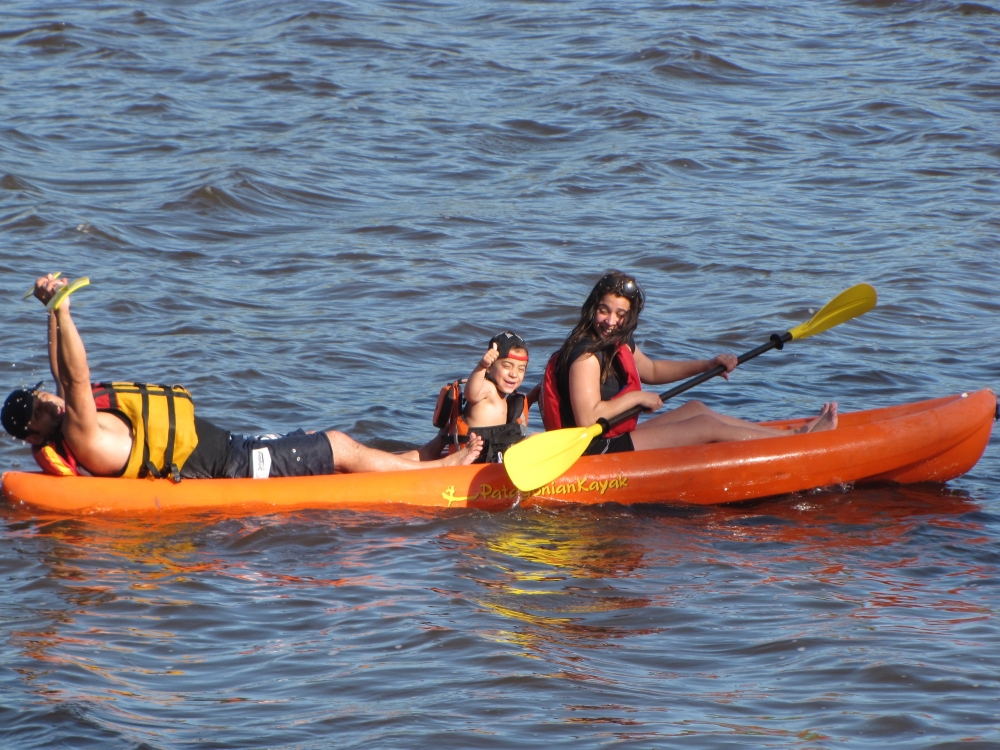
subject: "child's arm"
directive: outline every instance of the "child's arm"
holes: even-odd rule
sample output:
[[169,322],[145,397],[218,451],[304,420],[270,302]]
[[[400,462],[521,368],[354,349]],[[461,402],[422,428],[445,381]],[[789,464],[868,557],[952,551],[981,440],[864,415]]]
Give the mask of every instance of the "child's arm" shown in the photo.
[[540,394],[542,386],[542,383],[539,383],[530,390],[526,396],[529,408],[533,405],[539,401]]
[[464,395],[467,402],[470,406],[489,398],[491,394],[496,392],[495,386],[487,380],[485,376],[488,369],[496,361],[499,356],[497,345],[494,345],[485,353],[479,363],[470,375],[465,386]]

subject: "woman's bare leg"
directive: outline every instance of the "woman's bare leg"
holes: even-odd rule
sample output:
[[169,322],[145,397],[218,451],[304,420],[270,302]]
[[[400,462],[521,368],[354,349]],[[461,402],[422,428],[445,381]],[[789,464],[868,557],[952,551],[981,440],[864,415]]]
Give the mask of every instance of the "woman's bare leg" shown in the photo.
[[639,431],[651,429],[658,430],[666,425],[685,422],[696,417],[710,417],[719,422],[730,427],[748,429],[763,432],[757,437],[789,435],[789,430],[767,427],[716,412],[712,410],[700,401],[691,401],[671,411],[641,423],[633,433],[633,439]]
[[335,465],[338,471],[353,472],[395,471],[471,464],[479,455],[482,449],[482,439],[470,432],[468,443],[461,449],[445,458],[431,461],[422,461],[364,446],[343,433],[329,429],[326,433],[333,451]]
[[[686,407],[682,407],[669,413],[642,423],[631,434],[636,450],[745,440],[789,435],[791,431],[759,425],[719,414],[710,410],[699,402],[690,402],[698,405],[687,412],[695,414],[685,419],[669,418]],[[836,402],[824,405],[819,417],[795,432],[819,431],[837,428],[837,407]]]
[[[689,401],[684,405],[648,420],[639,425],[632,434],[633,440],[640,430],[653,429],[657,430],[666,425],[686,421],[695,417],[705,416],[712,417],[726,425],[747,429],[761,431],[756,437],[778,437],[794,432],[815,432],[825,429],[829,430],[837,426],[837,402],[832,402],[824,405],[818,417],[796,430],[787,430],[776,427],[767,427],[713,411],[700,401]],[[827,419],[827,412],[832,409],[832,419]],[[723,442],[714,439],[712,442]]]

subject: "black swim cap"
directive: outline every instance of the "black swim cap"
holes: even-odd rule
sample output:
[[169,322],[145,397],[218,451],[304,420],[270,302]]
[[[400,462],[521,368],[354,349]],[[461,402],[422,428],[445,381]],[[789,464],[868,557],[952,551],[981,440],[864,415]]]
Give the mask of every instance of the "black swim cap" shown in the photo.
[[22,388],[13,391],[7,398],[0,412],[0,421],[6,431],[14,437],[24,441],[29,435],[27,426],[31,419],[33,411],[34,396],[44,382],[40,381],[32,389]]
[[508,357],[510,350],[516,348],[524,349],[526,353],[528,349],[523,339],[515,333],[510,331],[504,331],[494,336],[489,342],[488,347],[489,348],[496,344],[499,354],[499,358],[504,358]]

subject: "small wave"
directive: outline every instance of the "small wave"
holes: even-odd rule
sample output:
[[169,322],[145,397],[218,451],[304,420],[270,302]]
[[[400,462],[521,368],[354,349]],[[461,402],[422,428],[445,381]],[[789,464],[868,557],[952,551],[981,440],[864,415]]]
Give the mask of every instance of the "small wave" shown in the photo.
[[683,80],[722,84],[735,84],[744,82],[731,77],[720,75],[710,68],[706,69],[701,66],[684,63],[669,63],[653,67],[653,71],[661,76]]
[[40,193],[41,191],[29,182],[12,174],[5,174],[0,180],[0,189],[14,191]]
[[133,23],[140,25],[147,25],[149,24],[163,26],[168,26],[168,23],[156,17],[150,15],[146,12],[141,10],[133,11],[132,18]]
[[930,111],[924,109],[890,101],[876,101],[867,103],[860,107],[863,111],[889,115],[893,117],[897,117],[911,119],[917,118],[922,119],[935,118],[939,118],[940,116]]
[[694,159],[683,158],[676,158],[666,162],[666,165],[674,169],[689,170],[696,170],[703,171],[709,169],[709,168]]
[[591,117],[609,121],[613,124],[609,126],[617,129],[626,129],[643,124],[647,121],[663,119],[658,115],[634,108],[630,109],[613,106],[601,106],[584,110],[583,114]]
[[145,103],[132,105],[125,109],[122,114],[129,115],[139,115],[141,116],[155,114],[164,114],[170,111],[170,107],[165,103],[161,102],[155,103]]
[[33,208],[25,212],[20,212],[14,215],[7,217],[0,217],[0,229],[13,232],[20,231],[32,231],[49,226],[49,223],[39,216]]
[[402,49],[393,45],[378,39],[362,37],[342,37],[312,36],[301,39],[301,43],[321,47],[336,49],[375,51],[383,52],[388,51],[402,51]]
[[956,10],[963,15],[995,15],[1000,14],[1000,10],[992,7],[976,3],[963,3],[957,6]]
[[350,233],[363,235],[368,234],[384,235],[412,241],[438,241],[448,239],[448,235],[442,233],[393,225],[377,225],[360,227],[350,230]]
[[283,23],[292,23],[306,21],[310,22],[323,21],[339,21],[348,20],[349,16],[343,13],[334,12],[329,9],[337,5],[334,3],[325,4],[323,11],[311,11],[300,13],[290,16],[283,21]]
[[112,233],[103,230],[88,223],[80,223],[75,227],[75,231],[86,236],[97,240],[104,241],[120,246],[128,244],[120,237]]
[[181,211],[190,210],[198,212],[214,211],[222,208],[226,208],[246,213],[254,213],[252,207],[234,197],[221,188],[210,185],[206,185],[191,192],[181,201],[166,203],[161,207],[165,210],[177,210]]
[[537,136],[548,137],[552,136],[563,135],[571,131],[562,127],[549,125],[531,120],[524,120],[518,119],[505,121],[502,124],[511,129],[521,133]]
[[32,33],[47,32],[58,34],[68,30],[74,30],[78,28],[72,24],[65,22],[55,22],[51,23],[43,24],[24,29],[5,31],[0,31],[0,40],[5,40],[27,35]]
[[61,33],[57,33],[39,37],[30,37],[20,42],[20,45],[36,48],[47,54],[58,54],[81,49],[82,45],[70,39]]

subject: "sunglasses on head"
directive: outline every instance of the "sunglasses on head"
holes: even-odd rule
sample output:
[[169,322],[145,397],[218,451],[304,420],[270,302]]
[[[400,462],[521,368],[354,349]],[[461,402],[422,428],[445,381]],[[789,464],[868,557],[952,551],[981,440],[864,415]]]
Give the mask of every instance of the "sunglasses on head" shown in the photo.
[[613,275],[609,274],[601,279],[598,286],[601,291],[607,292],[611,292],[629,299],[634,299],[639,295],[639,290],[635,280],[629,277]]

